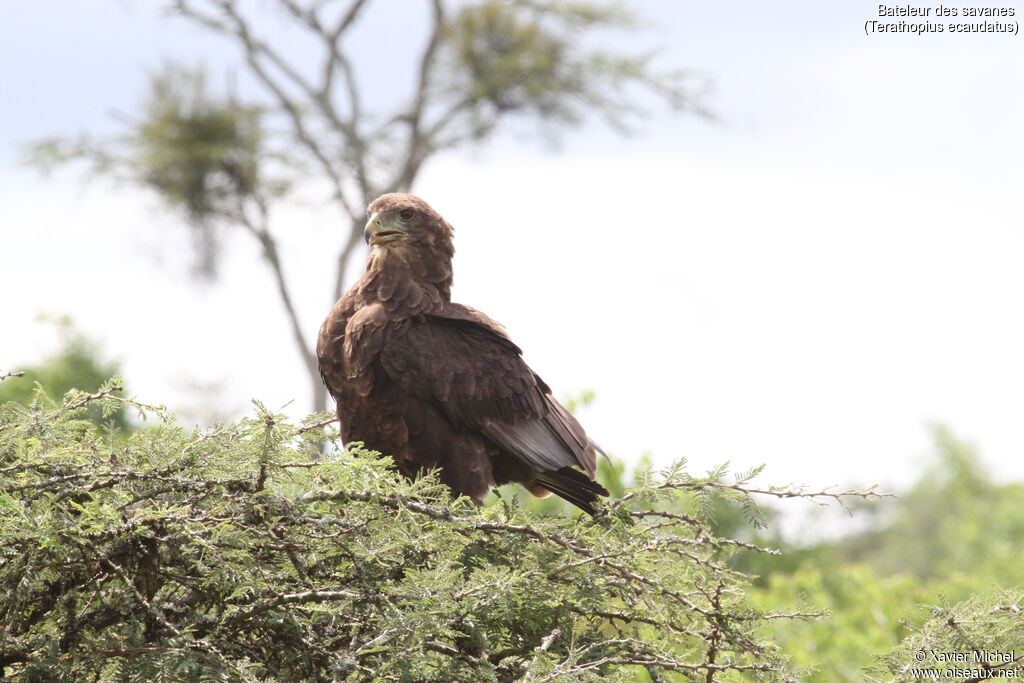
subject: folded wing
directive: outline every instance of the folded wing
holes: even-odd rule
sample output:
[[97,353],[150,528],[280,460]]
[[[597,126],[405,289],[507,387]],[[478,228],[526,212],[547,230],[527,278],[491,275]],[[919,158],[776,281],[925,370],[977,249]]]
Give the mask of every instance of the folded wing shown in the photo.
[[561,496],[566,497],[556,486],[571,489],[578,484],[571,475],[555,476],[550,485],[545,485],[543,473],[556,473],[564,468],[581,467],[589,477],[576,477],[596,486],[598,495],[607,495],[600,486],[591,482],[596,466],[595,450],[580,425],[550,394],[550,389],[522,360],[520,350],[497,323],[469,307],[450,303],[441,314],[429,315],[411,323],[402,336],[390,340],[380,351],[379,359],[388,377],[406,391],[427,403],[458,429],[480,432],[507,453],[540,475],[537,481]]

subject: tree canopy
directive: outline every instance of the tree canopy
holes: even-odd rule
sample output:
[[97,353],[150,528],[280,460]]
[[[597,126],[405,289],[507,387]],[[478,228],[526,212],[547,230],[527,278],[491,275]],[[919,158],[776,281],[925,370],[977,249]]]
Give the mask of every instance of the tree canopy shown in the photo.
[[[216,678],[227,680],[618,680],[731,679],[742,672],[775,681],[796,675],[776,646],[759,635],[771,621],[814,618],[815,612],[755,610],[746,597],[747,579],[726,565],[731,553],[770,551],[712,534],[705,516],[713,500],[731,500],[753,512],[755,495],[816,497],[836,494],[754,489],[746,478],[728,484],[724,470],[693,478],[679,466],[647,474],[596,518],[541,515],[520,506],[514,497],[480,508],[464,498],[453,500],[434,475],[408,482],[392,471],[387,458],[355,448],[310,462],[325,438],[322,415],[296,426],[260,406],[252,418],[203,430],[185,430],[159,409],[117,396],[114,384],[89,395],[73,392],[60,402],[37,401],[30,412],[8,402],[0,410],[0,574],[3,674],[18,680],[82,680]],[[126,405],[138,411],[145,428],[113,437],[82,418],[91,407],[108,415]]]
[[[920,653],[1018,652],[1024,629],[1024,573],[1015,558],[1023,525],[1018,484],[994,481],[985,475],[972,448],[943,430],[936,430],[938,456],[906,497],[872,502],[878,512],[869,531],[797,546],[765,525],[778,517],[758,499],[842,500],[856,508],[873,491],[817,491],[754,485],[758,470],[731,477],[724,467],[693,477],[682,462],[659,472],[642,465],[628,477],[620,464],[605,464],[600,475],[614,495],[604,514],[592,519],[549,500],[524,501],[522,491],[502,489],[482,507],[452,496],[434,475],[410,482],[395,474],[387,457],[355,447],[309,460],[331,436],[323,413],[294,425],[258,404],[251,418],[202,429],[183,429],[165,410],[123,397],[115,383],[50,399],[24,377],[4,373],[0,386],[32,385],[29,401],[0,403],[0,676],[16,681],[149,679],[290,680],[737,680],[916,680],[924,668],[942,673],[964,663],[918,659]],[[1021,672],[1019,659],[977,662],[981,672]],[[138,414],[131,432],[112,427],[111,417],[126,408]]]

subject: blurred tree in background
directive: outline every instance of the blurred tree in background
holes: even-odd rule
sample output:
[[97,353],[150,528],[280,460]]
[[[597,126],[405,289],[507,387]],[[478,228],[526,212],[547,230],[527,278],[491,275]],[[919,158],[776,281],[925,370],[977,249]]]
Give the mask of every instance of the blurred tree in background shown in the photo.
[[[97,392],[110,378],[121,375],[119,364],[115,361],[104,358],[98,343],[90,339],[75,328],[69,317],[43,319],[53,324],[58,334],[59,349],[54,353],[28,365],[19,366],[15,369],[24,375],[17,380],[0,383],[0,403],[13,402],[28,407],[53,399],[60,399],[73,390],[89,393]],[[117,408],[104,417],[97,408],[87,410],[87,417],[97,424],[112,423],[121,430],[128,430],[129,424],[124,408]]]
[[[436,155],[485,140],[513,124],[532,123],[548,138],[596,116],[623,131],[645,108],[638,102],[664,103],[676,110],[705,115],[692,73],[656,70],[649,53],[627,54],[601,47],[609,31],[636,32],[640,22],[616,4],[538,0],[409,3],[429,10],[419,35],[386,34],[374,37],[409,59],[407,77],[383,85],[366,75],[370,68],[350,47],[367,13],[388,8],[370,0],[325,1],[275,0],[260,7],[236,0],[173,0],[167,4],[170,13],[211,31],[241,48],[249,74],[265,95],[250,102],[212,92],[204,71],[172,65],[152,77],[149,96],[123,136],[115,139],[52,139],[36,143],[30,158],[43,168],[74,159],[88,159],[94,170],[151,190],[186,219],[197,248],[197,274],[215,277],[224,227],[240,228],[258,243],[290,322],[291,335],[309,373],[315,412],[326,409],[326,397],[311,344],[294,305],[295,295],[281,259],[274,207],[311,189],[323,191],[344,225],[339,246],[323,267],[335,269],[334,285],[325,309],[342,294],[350,261],[360,247],[366,205],[381,193],[410,190],[427,162]],[[285,27],[301,32],[310,50],[285,50],[280,37]]]
[[986,473],[976,449],[940,425],[932,428],[936,452],[926,461],[918,481],[899,497],[856,506],[858,514],[872,517],[865,531],[794,547],[779,534],[754,534],[754,542],[783,549],[783,557],[737,556],[735,566],[762,576],[752,594],[756,606],[825,609],[832,616],[820,621],[772,625],[773,637],[797,664],[818,666],[813,681],[862,681],[867,668],[894,680],[912,680],[913,655],[921,648],[971,654],[975,649],[1012,650],[1024,659],[1024,612],[1019,611],[1024,575],[1021,551],[1024,546],[1024,487],[1018,482],[999,482]]
[[896,503],[880,505],[868,512],[877,518],[864,532],[852,536],[837,548],[840,563],[868,563],[880,576],[909,573],[926,580],[965,574],[989,582],[1024,582],[1024,566],[1021,561],[1021,550],[1024,546],[1024,517],[1021,513],[1024,487],[1020,482],[998,481],[987,472],[974,446],[952,434],[948,428],[940,425],[932,427],[935,455],[922,471],[919,479]]

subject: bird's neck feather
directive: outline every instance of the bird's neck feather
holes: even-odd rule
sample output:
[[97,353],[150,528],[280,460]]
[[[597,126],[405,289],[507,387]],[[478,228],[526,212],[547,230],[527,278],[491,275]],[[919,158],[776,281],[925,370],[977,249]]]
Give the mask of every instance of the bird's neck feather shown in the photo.
[[[371,250],[364,273],[352,290],[363,303],[391,301],[400,296],[411,308],[428,309],[450,302],[450,292],[453,278],[451,262],[451,255],[438,253],[424,254],[419,250],[378,247]],[[420,291],[424,296],[408,297],[410,289]]]

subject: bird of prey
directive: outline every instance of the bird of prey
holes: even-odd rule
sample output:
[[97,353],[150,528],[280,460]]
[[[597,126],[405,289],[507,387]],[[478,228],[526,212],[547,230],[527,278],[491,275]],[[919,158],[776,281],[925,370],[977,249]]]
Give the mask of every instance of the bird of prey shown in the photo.
[[410,479],[426,469],[439,468],[441,480],[454,492],[479,501],[492,486],[517,481],[539,498],[553,493],[593,515],[595,501],[609,492],[594,480],[597,448],[574,417],[552,397],[550,388],[526,363],[502,326],[477,310],[451,301],[453,228],[423,200],[410,194],[390,193],[371,202],[364,236],[371,248],[363,275],[332,308],[318,333],[317,354],[322,378],[336,402],[343,442],[360,441],[369,448],[392,457],[398,470]]

